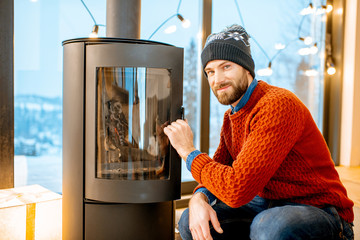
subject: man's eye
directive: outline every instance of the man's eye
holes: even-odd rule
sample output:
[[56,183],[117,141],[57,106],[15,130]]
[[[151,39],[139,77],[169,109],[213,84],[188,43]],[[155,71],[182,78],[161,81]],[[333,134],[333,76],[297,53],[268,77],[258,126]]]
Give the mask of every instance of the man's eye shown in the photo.
[[224,69],[229,69],[230,67],[230,65],[226,65],[225,64]]
[[207,75],[211,75],[214,74],[214,71],[209,71],[208,70]]

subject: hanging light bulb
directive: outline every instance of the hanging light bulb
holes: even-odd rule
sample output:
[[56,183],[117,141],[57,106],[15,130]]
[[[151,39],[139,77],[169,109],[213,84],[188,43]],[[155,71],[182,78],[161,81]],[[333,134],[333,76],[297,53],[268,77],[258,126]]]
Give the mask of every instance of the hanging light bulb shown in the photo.
[[326,12],[328,13],[332,11],[333,10],[333,6],[330,4],[329,3],[326,7]]
[[186,19],[182,22],[182,26],[185,28],[188,28],[192,25],[191,24],[190,20]]
[[97,38],[98,36],[98,32],[99,26],[98,25],[94,25],[92,31],[89,36],[89,38]]
[[312,44],[313,40],[313,38],[309,36],[304,38],[303,37],[299,37],[300,40],[304,42],[305,45],[309,45]]
[[327,60],[326,65],[327,69],[327,73],[330,75],[334,75],[336,73],[336,69],[331,57],[330,56]]
[[182,23],[182,26],[185,28],[189,28],[191,24],[190,20],[186,19],[184,19],[184,18],[181,14],[177,14],[177,16]]
[[317,43],[314,44],[314,45],[310,47],[310,54],[315,55],[318,51]]
[[327,73],[330,75],[334,75],[336,72],[336,68],[334,66],[330,66],[332,67],[327,68]]
[[273,72],[271,68],[271,62],[269,62],[268,67],[263,69],[259,69],[257,72],[258,75],[261,76],[271,76]]
[[303,9],[300,13],[300,15],[306,15],[314,13],[316,9],[313,7],[312,3],[310,3],[308,7]]
[[305,70],[304,75],[310,77],[314,77],[318,75],[318,71],[314,69],[308,69],[310,70]]
[[285,45],[281,43],[277,43],[276,45],[275,43],[275,49],[280,50],[284,49],[285,47]]
[[176,25],[172,25],[170,26],[164,30],[164,33],[169,34],[174,33],[177,29]]
[[298,54],[302,56],[309,55],[310,53],[310,48],[302,48],[298,50]]
[[302,48],[298,50],[298,54],[303,56],[312,54],[313,55],[317,53],[318,51],[317,43],[316,42],[313,46],[305,48]]
[[320,15],[326,13],[326,7],[327,9],[326,5],[322,5],[320,9],[319,7],[316,11],[316,15]]

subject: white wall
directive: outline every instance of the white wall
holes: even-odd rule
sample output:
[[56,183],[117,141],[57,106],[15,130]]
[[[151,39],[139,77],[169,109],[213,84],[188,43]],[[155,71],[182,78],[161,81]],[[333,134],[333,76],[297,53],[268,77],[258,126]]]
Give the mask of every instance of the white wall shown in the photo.
[[344,71],[343,78],[341,124],[341,135],[340,158],[340,165],[349,166],[360,166],[360,88],[360,12],[360,3],[356,0],[347,0],[345,10],[344,58]]

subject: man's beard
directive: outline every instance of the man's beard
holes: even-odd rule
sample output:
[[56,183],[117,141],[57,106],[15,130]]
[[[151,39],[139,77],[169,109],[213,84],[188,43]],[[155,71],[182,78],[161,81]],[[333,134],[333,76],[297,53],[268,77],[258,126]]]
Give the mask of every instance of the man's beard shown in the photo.
[[[224,105],[229,105],[235,102],[241,98],[246,91],[248,87],[247,82],[240,80],[239,79],[237,83],[236,83],[232,81],[229,81],[213,87],[212,90],[214,94],[217,98],[220,103]],[[218,90],[229,85],[231,89],[231,92],[223,92],[219,94],[218,95]]]

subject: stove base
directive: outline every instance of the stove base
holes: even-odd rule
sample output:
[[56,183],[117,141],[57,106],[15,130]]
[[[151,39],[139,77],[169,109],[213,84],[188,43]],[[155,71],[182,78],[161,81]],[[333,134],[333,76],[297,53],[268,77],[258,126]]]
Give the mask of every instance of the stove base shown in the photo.
[[166,202],[141,204],[109,204],[85,203],[85,221],[84,238],[87,240],[92,240],[105,239],[109,240],[113,239],[130,240],[154,240],[167,240],[174,239],[174,218],[174,203],[170,201]]

